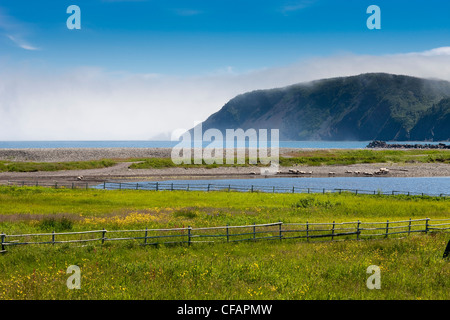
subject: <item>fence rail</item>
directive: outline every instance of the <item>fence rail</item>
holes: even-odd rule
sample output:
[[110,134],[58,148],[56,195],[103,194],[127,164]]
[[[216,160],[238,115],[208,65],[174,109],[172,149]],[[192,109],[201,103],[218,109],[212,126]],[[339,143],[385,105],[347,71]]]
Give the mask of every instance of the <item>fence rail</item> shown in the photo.
[[23,186],[37,186],[57,188],[86,189],[91,188],[109,190],[137,190],[160,191],[227,191],[276,193],[340,193],[367,194],[421,196],[422,197],[440,197],[446,199],[450,199],[450,194],[443,193],[437,194],[430,194],[417,192],[394,190],[388,191],[355,189],[335,188],[316,188],[293,186],[269,186],[253,185],[211,184],[183,183],[159,182],[134,183],[132,182],[115,182],[107,181],[96,183],[90,186],[88,182],[59,182],[37,181],[8,181],[8,185]]
[[25,245],[57,244],[97,242],[103,244],[108,241],[137,241],[143,245],[180,244],[230,242],[265,240],[280,240],[293,239],[309,241],[323,239],[327,241],[372,239],[394,237],[401,235],[409,235],[413,233],[446,232],[450,229],[450,219],[426,219],[378,222],[367,222],[357,221],[349,222],[315,223],[308,222],[304,223],[286,223],[280,222],[261,224],[191,228],[191,226],[180,228],[125,230],[95,230],[74,232],[23,234],[14,234],[8,235],[4,233],[0,234],[1,242],[1,252],[6,252],[6,247],[10,246]]

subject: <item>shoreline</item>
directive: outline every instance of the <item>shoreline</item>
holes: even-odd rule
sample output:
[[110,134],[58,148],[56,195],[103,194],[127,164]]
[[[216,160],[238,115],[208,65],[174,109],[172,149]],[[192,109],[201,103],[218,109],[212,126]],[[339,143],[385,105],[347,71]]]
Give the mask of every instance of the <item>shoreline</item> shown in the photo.
[[[0,172],[0,184],[4,184],[10,181],[36,181],[59,182],[78,182],[91,184],[111,180],[134,181],[179,180],[208,179],[237,179],[241,178],[252,179],[271,178],[275,177],[304,178],[345,177],[372,177],[381,179],[385,177],[450,177],[450,165],[444,164],[429,164],[425,163],[415,164],[396,164],[392,163],[340,165],[326,166],[308,166],[280,167],[281,174],[267,176],[261,175],[258,167],[221,167],[208,169],[204,168],[175,168],[153,169],[128,169],[129,163],[120,163],[109,168],[80,170],[67,170],[47,172]],[[381,168],[389,168],[389,173],[381,175],[373,174]],[[298,174],[289,173],[289,169],[306,171],[304,174]],[[356,171],[361,172],[356,175]]]
[[[265,178],[260,173],[260,167],[255,166],[241,167],[191,168],[133,169],[127,168],[134,162],[121,162],[111,167],[98,169],[24,172],[0,172],[0,184],[5,184],[9,181],[21,181],[75,182],[80,181],[90,183],[95,183],[110,180],[145,181],[160,180],[216,179]],[[362,163],[349,165],[330,165],[316,166],[300,165],[289,167],[280,167],[281,173],[267,177],[364,177],[371,176],[379,178],[388,177],[450,177],[450,165],[442,163]],[[53,149],[0,149],[0,160],[48,162],[81,161],[108,159],[122,159],[161,157],[170,157],[172,148],[67,148]],[[324,149],[318,149],[280,148],[280,156],[289,156],[292,152],[318,150]],[[373,174],[381,168],[389,168],[388,174],[378,175]],[[289,173],[289,169],[305,171],[304,173],[295,174]]]

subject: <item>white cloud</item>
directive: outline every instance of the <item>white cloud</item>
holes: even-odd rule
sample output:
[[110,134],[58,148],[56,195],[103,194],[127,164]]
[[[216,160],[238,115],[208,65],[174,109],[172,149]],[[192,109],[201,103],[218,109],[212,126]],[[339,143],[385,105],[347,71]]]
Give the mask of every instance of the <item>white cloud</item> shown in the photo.
[[301,10],[310,6],[316,2],[315,0],[301,0],[303,1],[299,1],[292,3],[290,3],[285,5],[281,8],[281,12],[284,14],[286,14],[290,12],[293,12]]
[[267,68],[241,74],[229,67],[207,75],[179,77],[156,74],[119,74],[92,67],[77,68],[70,71],[53,74],[36,69],[0,68],[0,140],[85,140],[104,139],[109,140],[146,139],[159,135],[169,133],[178,128],[191,128],[195,121],[203,121],[211,114],[218,111],[228,100],[239,94],[253,90],[280,87],[296,83],[331,77],[355,75],[370,72],[383,72],[416,76],[427,78],[438,78],[450,81],[450,51],[444,47],[423,52],[378,56],[349,54],[303,60],[293,64],[278,68]]
[[417,54],[421,54],[427,56],[433,56],[446,55],[450,55],[450,47],[439,47],[441,48],[437,48],[419,53]]
[[25,41],[24,40],[19,38],[15,36],[9,35],[6,36],[12,41],[19,47],[25,50],[31,50],[29,51],[39,50],[38,48],[33,46],[29,44]]
[[8,15],[0,7],[0,31],[8,38],[17,46],[25,50],[29,50],[33,51],[35,50],[39,50],[38,48],[28,43],[28,41],[24,40],[24,34],[28,33],[27,27],[22,23],[13,18]]

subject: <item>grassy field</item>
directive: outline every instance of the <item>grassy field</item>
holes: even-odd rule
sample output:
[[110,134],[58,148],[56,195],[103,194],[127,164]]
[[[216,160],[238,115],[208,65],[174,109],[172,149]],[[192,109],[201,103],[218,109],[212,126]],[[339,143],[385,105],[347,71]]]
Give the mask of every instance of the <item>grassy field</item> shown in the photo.
[[450,150],[372,150],[368,149],[362,150],[334,150],[324,149],[326,150],[306,151],[293,152],[290,157],[285,157],[280,159],[281,166],[289,166],[294,164],[317,165],[334,165],[338,164],[345,165],[361,163],[406,163],[410,162],[425,163],[450,163]]
[[47,171],[70,170],[96,169],[110,167],[116,164],[118,162],[108,159],[103,160],[93,161],[60,162],[28,162],[6,161],[0,161],[0,172],[28,172]]
[[[323,149],[325,150],[303,151],[294,152],[288,156],[281,156],[279,160],[281,166],[306,165],[320,166],[321,165],[345,165],[363,163],[429,163],[450,163],[450,150],[355,150]],[[250,166],[248,158],[246,159],[245,164],[225,164],[225,159],[223,164],[207,164],[203,162],[202,164],[174,164],[170,158],[133,158],[131,159],[106,159],[94,161],[60,162],[32,162],[0,161],[0,172],[25,172],[48,171],[89,169],[95,169],[109,167],[123,161],[136,162],[129,167],[132,169],[156,169],[178,167],[183,167],[188,168],[192,167],[215,168],[221,166]]]
[[[229,243],[144,247],[134,242],[113,242],[84,246],[63,244],[34,246],[8,247],[8,252],[0,256],[0,299],[450,299],[450,264],[441,258],[449,235],[442,234],[416,235],[400,239],[307,243],[294,240]],[[142,228],[235,225],[281,221],[288,222],[372,221],[395,220],[410,218],[448,218],[450,214],[449,199],[396,196],[336,194],[277,194],[225,192],[139,191],[70,190],[18,187],[0,187],[0,231],[10,234],[31,232],[72,231],[105,228],[109,230]],[[378,265],[381,269],[382,289],[368,290],[366,268],[371,265]],[[69,290],[65,284],[69,276],[65,271],[72,264],[81,268],[81,290]]]
[[[325,150],[303,151],[294,152],[287,156],[281,156],[279,159],[281,166],[305,165],[317,166],[324,165],[346,165],[362,163],[415,163],[450,163],[450,150],[355,150],[323,149]],[[223,165],[215,164],[204,164],[200,165],[188,164],[175,165],[170,158],[154,158],[150,159],[131,159],[138,162],[129,167],[135,169],[165,168],[180,166],[185,167],[199,167],[212,168],[220,166],[249,166],[247,157],[245,164],[237,165],[226,165],[224,160]]]

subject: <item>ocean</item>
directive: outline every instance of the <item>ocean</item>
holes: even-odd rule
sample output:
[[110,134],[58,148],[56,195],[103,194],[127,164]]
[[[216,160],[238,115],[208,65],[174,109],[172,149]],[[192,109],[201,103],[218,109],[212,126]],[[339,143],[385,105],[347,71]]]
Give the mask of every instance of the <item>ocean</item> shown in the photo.
[[[169,141],[131,140],[129,141],[0,141],[0,149],[26,149],[35,148],[39,149],[46,148],[172,148],[180,143],[177,141]],[[358,149],[365,148],[371,141],[279,141],[279,148],[307,148],[330,149]],[[394,142],[398,144],[405,143],[412,144],[423,144],[428,143],[433,144],[437,144],[440,142],[421,142],[409,141],[407,142]],[[210,142],[203,142],[204,147],[210,145]]]

